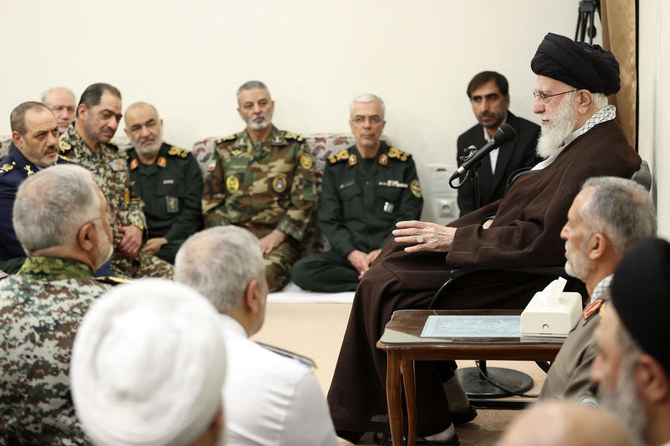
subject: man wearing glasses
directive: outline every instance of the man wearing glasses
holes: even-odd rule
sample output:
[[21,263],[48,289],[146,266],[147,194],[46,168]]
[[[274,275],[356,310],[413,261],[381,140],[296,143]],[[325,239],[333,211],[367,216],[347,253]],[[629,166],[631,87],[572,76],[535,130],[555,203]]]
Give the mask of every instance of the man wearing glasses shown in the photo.
[[218,140],[214,154],[209,164],[203,192],[202,207],[205,227],[232,224],[249,229],[260,241],[260,247],[264,257],[267,279],[271,292],[280,290],[288,281],[291,267],[298,257],[300,246],[317,200],[313,161],[308,147],[301,137],[293,133],[279,130],[271,124],[274,107],[268,88],[261,81],[248,81],[237,90],[238,112],[247,125],[244,131]]
[[[511,271],[491,271],[490,268],[521,268],[565,265],[564,243],[559,236],[571,203],[586,179],[593,176],[615,176],[629,178],[640,167],[641,159],[628,144],[625,134],[614,120],[616,107],[607,105],[607,96],[620,90],[619,66],[613,54],[597,45],[589,45],[550,33],[544,38],[531,62],[531,67],[537,78],[533,112],[540,116],[542,123],[539,152],[546,159],[528,171],[512,178],[502,199],[472,212],[444,226],[428,222],[412,221],[398,222],[393,238],[359,284],[328,397],[332,417],[338,434],[352,440],[375,427],[371,420],[387,412],[383,378],[386,374],[386,355],[375,346],[393,312],[399,309],[426,309],[436,292],[450,277],[453,268],[474,267],[481,269],[461,278],[441,299],[437,306],[448,309],[523,309],[536,291],[540,291],[553,279]],[[418,434],[437,444],[455,443],[448,402],[441,382],[449,382],[449,376],[439,376],[434,365],[429,362],[418,361],[416,366],[417,386],[417,410]]]
[[421,213],[423,200],[415,164],[410,154],[389,146],[380,139],[385,125],[384,116],[385,109],[383,101],[375,95],[365,94],[354,99],[350,107],[351,117],[349,123],[356,140],[355,145],[331,156],[324,170],[322,189],[320,194],[318,219],[320,228],[330,243],[332,250],[305,257],[296,263],[292,272],[292,280],[303,289],[324,292],[353,291],[391,237],[391,232],[398,221],[419,219]]

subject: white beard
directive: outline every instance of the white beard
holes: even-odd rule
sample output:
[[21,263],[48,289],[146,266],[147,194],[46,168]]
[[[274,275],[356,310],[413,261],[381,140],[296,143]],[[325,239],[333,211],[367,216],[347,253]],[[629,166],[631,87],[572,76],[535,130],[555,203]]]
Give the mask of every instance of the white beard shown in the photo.
[[538,140],[536,152],[540,157],[546,159],[556,155],[561,150],[561,146],[566,137],[574,131],[577,120],[573,108],[573,100],[574,93],[569,93],[563,100],[556,111],[555,115],[550,118],[549,124],[543,125],[541,129],[541,134]]

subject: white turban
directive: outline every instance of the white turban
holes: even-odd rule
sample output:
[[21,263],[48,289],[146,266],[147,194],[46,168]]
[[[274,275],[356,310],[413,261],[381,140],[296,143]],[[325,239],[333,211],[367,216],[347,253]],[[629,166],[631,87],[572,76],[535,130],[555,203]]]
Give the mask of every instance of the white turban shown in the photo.
[[70,372],[72,395],[77,415],[90,439],[97,445],[189,445],[209,427],[221,405],[221,392],[225,371],[225,348],[219,315],[209,301],[183,284],[161,279],[143,279],[116,287],[101,297],[87,312],[75,337]]

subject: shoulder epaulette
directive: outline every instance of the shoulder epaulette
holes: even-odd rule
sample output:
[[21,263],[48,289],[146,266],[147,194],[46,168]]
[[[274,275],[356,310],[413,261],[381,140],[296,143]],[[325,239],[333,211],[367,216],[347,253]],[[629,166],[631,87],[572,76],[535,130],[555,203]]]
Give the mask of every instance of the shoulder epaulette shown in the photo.
[[1,166],[0,167],[0,175],[4,175],[5,173],[9,172],[14,169],[15,166],[12,164],[7,163]]
[[284,133],[284,137],[287,139],[292,139],[300,142],[304,140],[303,139],[300,135],[298,135],[292,132],[288,132],[288,131]]
[[348,149],[343,149],[335,154],[331,155],[328,159],[331,164],[334,164],[349,159],[349,154]]
[[390,147],[388,153],[388,157],[391,158],[395,158],[403,162],[408,160],[411,156],[411,154],[407,152],[405,152],[393,147]]
[[171,146],[167,153],[170,156],[178,157],[182,158],[186,158],[190,152],[184,149],[175,146]]
[[61,154],[59,154],[59,159],[61,159],[71,163],[75,163],[72,158],[65,156]]
[[131,283],[132,281],[131,280],[113,276],[102,276],[100,277],[96,277],[96,280],[101,283],[109,284],[115,286],[121,284]]
[[60,152],[66,152],[72,149],[72,146],[67,142],[63,140],[60,140],[59,145]]
[[237,138],[237,134],[233,134],[219,139],[215,143],[218,144],[228,141],[231,141],[236,139]]

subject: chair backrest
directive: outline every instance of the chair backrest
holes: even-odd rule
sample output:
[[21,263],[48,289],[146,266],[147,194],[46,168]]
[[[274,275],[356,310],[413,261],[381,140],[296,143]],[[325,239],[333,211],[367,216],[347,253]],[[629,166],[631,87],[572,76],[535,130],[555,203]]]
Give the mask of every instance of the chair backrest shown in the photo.
[[653,179],[648,163],[644,160],[642,160],[640,167],[632,176],[631,179],[644,187],[649,191],[651,190]]

